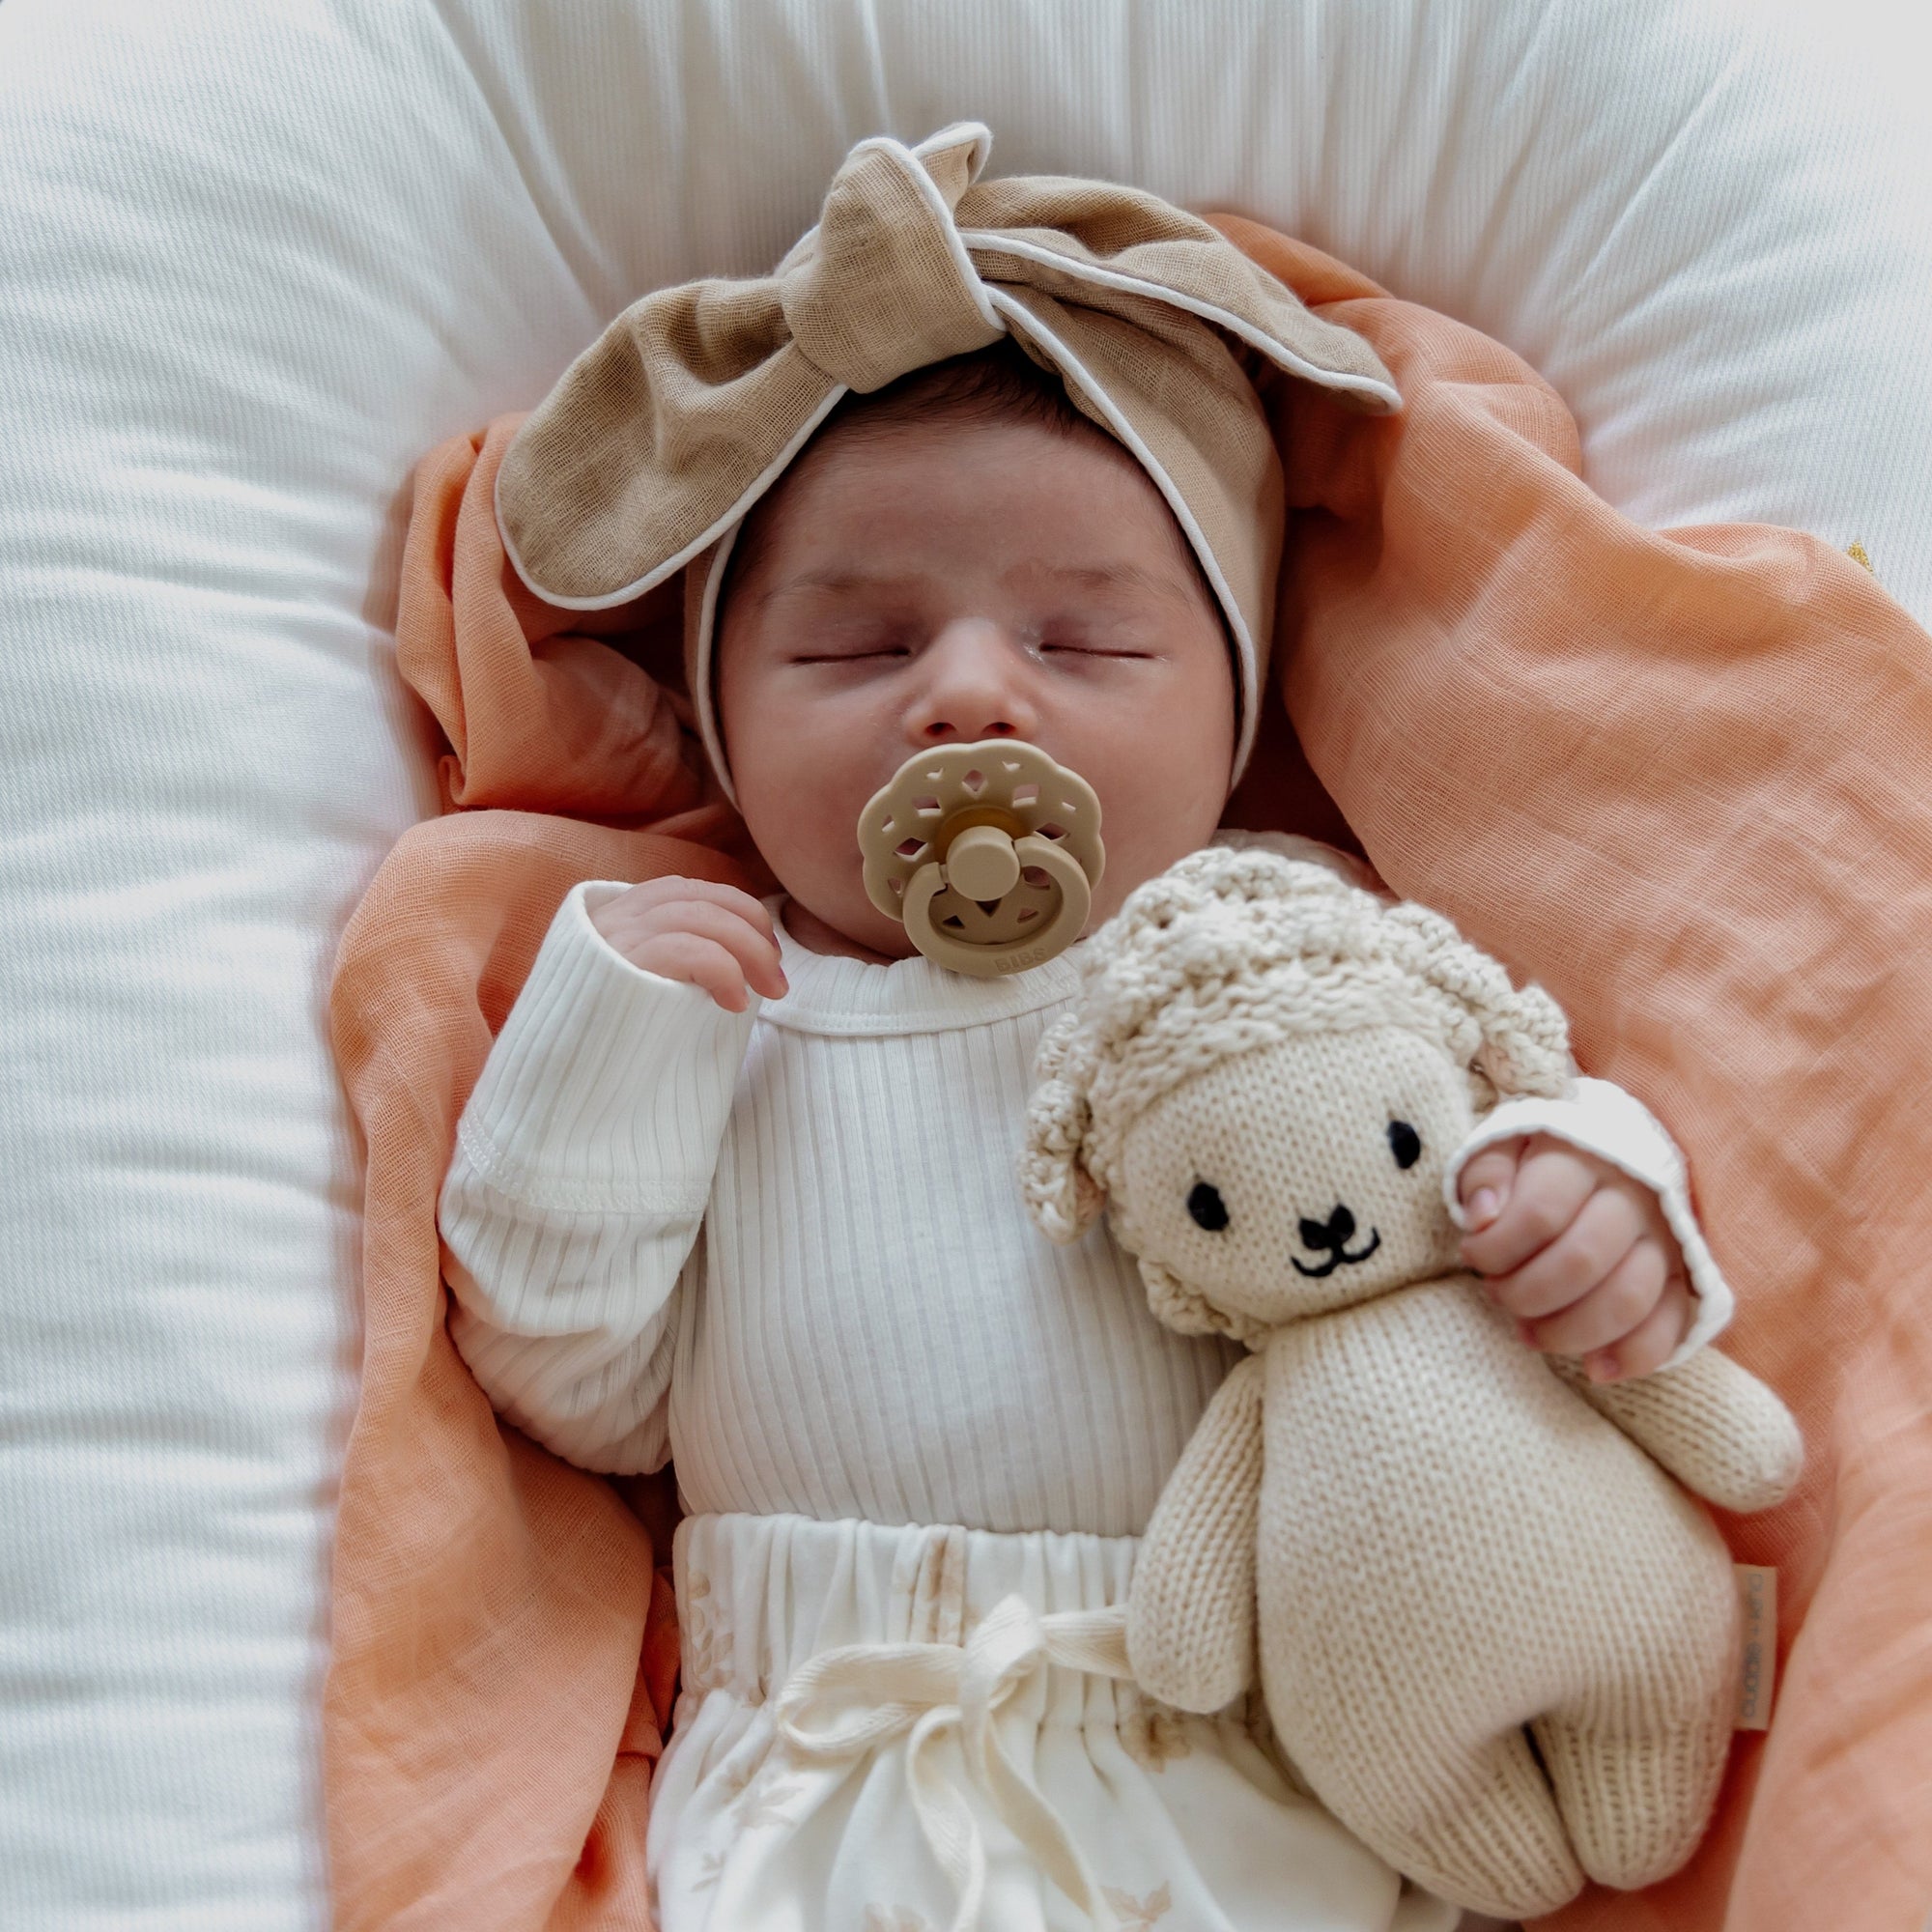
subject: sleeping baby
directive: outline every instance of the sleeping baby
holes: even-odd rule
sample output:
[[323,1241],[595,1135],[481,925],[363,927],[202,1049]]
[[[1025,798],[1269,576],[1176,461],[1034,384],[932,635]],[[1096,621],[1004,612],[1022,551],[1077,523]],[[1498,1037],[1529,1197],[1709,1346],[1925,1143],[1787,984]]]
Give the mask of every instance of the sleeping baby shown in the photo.
[[[1036,1043],[1078,991],[1078,950],[1005,977],[968,978],[927,960],[865,893],[854,827],[867,799],[922,748],[1026,740],[1094,786],[1107,844],[1089,931],[1137,885],[1213,839],[1263,839],[1350,871],[1359,863],[1306,839],[1220,829],[1256,733],[1283,534],[1283,482],[1264,406],[1277,384],[1315,383],[1349,407],[1394,408],[1394,385],[1365,342],[1313,315],[1208,225],[1137,191],[1060,179],[980,180],[985,131],[964,127],[922,144],[863,143],[838,175],[819,224],[765,281],[696,284],[639,301],[569,372],[505,458],[497,512],[515,565],[536,594],[573,608],[615,608],[683,572],[691,706],[716,778],[782,891],[767,899],[689,877],[579,884],[563,901],[465,1112],[440,1207],[455,1344],[502,1416],[560,1456],[593,1471],[677,1470],[681,1696],[653,1794],[647,1865],[664,1932],[1038,1932],[1079,1924],[1232,1932],[1450,1927],[1455,1910],[1405,1885],[1299,1789],[1253,1708],[1193,1718],[1145,1700],[1120,1674],[1102,1637],[1163,1483],[1238,1350],[1163,1329],[1103,1222],[1064,1250],[1032,1228],[1014,1177]],[[1644,1375],[1700,1346],[1727,1318],[1729,1293],[1693,1239],[1676,1149],[1630,1095],[1579,1078],[1521,1140],[1476,1153],[1460,1175],[1465,1256],[1531,1348],[1582,1356],[1597,1378]]]

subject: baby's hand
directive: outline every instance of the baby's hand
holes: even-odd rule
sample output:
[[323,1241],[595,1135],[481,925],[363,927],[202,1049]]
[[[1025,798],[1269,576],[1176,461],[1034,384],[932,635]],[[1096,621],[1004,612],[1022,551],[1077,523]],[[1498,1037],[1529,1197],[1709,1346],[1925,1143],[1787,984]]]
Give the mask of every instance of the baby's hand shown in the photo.
[[1682,1252],[1653,1193],[1608,1163],[1549,1136],[1536,1135],[1489,1147],[1471,1158],[1460,1177],[1459,1195],[1469,1226],[1461,1245],[1465,1264],[1486,1277],[1486,1289],[1498,1307],[1515,1317],[1523,1342],[1543,1351],[1581,1357],[1592,1381],[1607,1381],[1650,1373],[1671,1356],[1690,1325],[1690,1297]]
[[702,987],[725,1011],[742,1012],[749,1003],[749,989],[769,997],[781,998],[787,990],[771,913],[755,898],[734,887],[679,876],[666,876],[643,882],[610,899],[591,914],[592,923],[607,942],[634,965],[667,979]]

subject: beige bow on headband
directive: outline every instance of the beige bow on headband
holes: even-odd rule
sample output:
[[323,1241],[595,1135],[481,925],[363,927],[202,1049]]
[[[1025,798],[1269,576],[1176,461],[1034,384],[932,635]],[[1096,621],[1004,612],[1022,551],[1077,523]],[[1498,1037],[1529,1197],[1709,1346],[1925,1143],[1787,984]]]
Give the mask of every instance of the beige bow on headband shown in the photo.
[[1014,336],[1036,360],[1057,371],[1076,407],[1127,446],[1170,503],[1227,615],[1238,661],[1241,726],[1236,774],[1253,741],[1259,680],[1268,644],[1284,512],[1280,466],[1248,368],[1256,357],[1371,412],[1401,407],[1388,372],[1363,338],[1321,319],[1206,222],[1138,189],[1063,177],[978,181],[991,143],[983,126],[960,123],[911,148],[884,136],[855,146],[832,183],[818,222],[764,279],[703,280],[655,292],[633,303],[572,366],[514,438],[497,482],[497,521],[515,568],[537,596],[567,608],[599,610],[631,600],[712,549],[694,606],[693,693],[713,758],[729,785],[710,706],[710,618],[731,534],[845,393],[874,391],[914,369]]

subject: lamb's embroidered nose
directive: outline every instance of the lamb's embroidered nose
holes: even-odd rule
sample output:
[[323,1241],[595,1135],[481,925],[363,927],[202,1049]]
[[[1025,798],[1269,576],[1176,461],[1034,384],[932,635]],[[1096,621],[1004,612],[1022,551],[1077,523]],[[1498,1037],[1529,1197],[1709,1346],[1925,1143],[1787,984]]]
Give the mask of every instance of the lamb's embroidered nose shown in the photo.
[[1362,1247],[1351,1254],[1346,1244],[1356,1233],[1357,1224],[1351,1210],[1339,1203],[1325,1222],[1305,1218],[1299,1220],[1299,1236],[1305,1246],[1325,1256],[1320,1263],[1306,1264],[1292,1254],[1289,1259],[1297,1273],[1314,1280],[1326,1277],[1342,1266],[1366,1261],[1379,1249],[1379,1231],[1372,1228]]
[[1299,1234],[1304,1246],[1318,1250],[1340,1251],[1356,1231],[1356,1221],[1347,1206],[1338,1204],[1325,1223],[1303,1217],[1299,1223]]

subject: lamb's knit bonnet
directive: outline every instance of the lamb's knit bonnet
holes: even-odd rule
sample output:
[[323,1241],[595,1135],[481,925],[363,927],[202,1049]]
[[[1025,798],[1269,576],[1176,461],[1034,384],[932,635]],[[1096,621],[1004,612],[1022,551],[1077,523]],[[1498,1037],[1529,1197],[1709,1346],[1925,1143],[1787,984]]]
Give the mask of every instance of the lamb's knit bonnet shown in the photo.
[[1036,1220],[1054,1239],[1073,1239],[1097,1213],[1115,1185],[1126,1134],[1136,1118],[1182,1082],[1226,1058],[1293,1037],[1393,1025],[1420,1033],[1469,1073],[1485,1106],[1499,1094],[1559,1093],[1570,1073],[1567,1026],[1559,1008],[1538,986],[1516,988],[1502,965],[1464,941],[1446,918],[1417,903],[1389,903],[1324,866],[1259,849],[1214,845],[1189,856],[1139,888],[1081,951],[1082,996],[1040,1041],[1022,1166],[1023,1191]]
[[732,789],[712,703],[712,635],[720,586],[740,524],[847,392],[870,393],[913,370],[1013,336],[1034,359],[1058,373],[1074,406],[1132,452],[1172,508],[1222,609],[1236,656],[1237,778],[1253,746],[1282,544],[1284,495],[1281,468],[1251,373],[1271,365],[1370,412],[1400,408],[1390,374],[1361,336],[1320,318],[1208,223],[1140,190],[1078,179],[1030,176],[980,182],[991,140],[985,127],[959,123],[910,148],[885,136],[859,143],[834,178],[818,222],[763,279],[700,279],[637,300],[576,360],[513,439],[496,485],[497,520],[511,562],[536,596],[566,609],[611,609],[687,569],[686,656],[690,689],[707,751],[728,794]]

